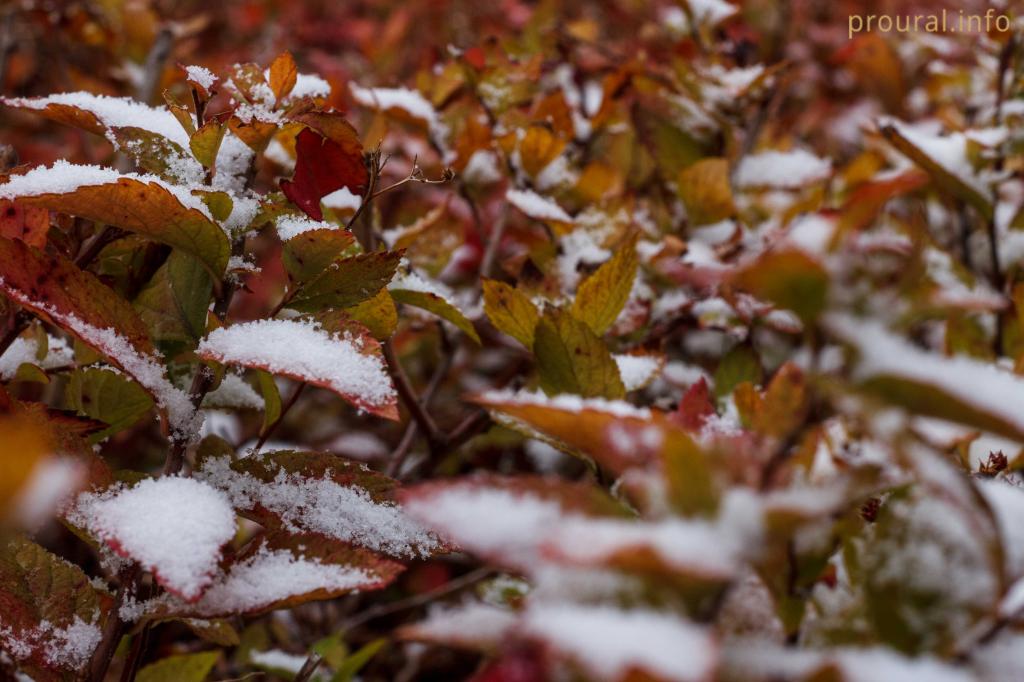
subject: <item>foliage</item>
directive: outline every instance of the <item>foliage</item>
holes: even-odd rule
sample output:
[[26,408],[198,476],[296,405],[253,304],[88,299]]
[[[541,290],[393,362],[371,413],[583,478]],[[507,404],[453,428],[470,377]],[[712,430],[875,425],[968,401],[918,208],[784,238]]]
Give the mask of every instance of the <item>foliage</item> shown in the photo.
[[1005,680],[1024,676],[1024,489],[1024,23],[1006,8],[1009,31],[850,35],[846,18],[880,11],[886,3],[745,0],[335,3],[254,0],[214,3],[142,1],[19,3],[0,9],[0,320],[0,674],[35,680],[323,679],[524,681]]

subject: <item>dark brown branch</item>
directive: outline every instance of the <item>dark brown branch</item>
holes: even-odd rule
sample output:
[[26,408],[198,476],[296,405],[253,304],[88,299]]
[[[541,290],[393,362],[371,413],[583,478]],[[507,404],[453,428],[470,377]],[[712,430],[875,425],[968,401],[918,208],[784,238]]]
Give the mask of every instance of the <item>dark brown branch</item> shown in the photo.
[[395,353],[390,339],[382,344],[383,354],[391,370],[395,385],[400,398],[420,429],[427,438],[432,452],[444,446],[446,439],[426,410],[416,394]]
[[120,616],[120,609],[127,599],[137,593],[141,576],[141,570],[137,564],[133,563],[121,573],[120,586],[118,590],[115,604],[104,624],[101,640],[89,662],[88,675],[89,682],[102,682],[106,674],[125,629],[125,623]]
[[294,405],[307,385],[307,382],[301,382],[295,389],[283,407],[278,417],[261,433],[253,451],[259,451],[276,429],[283,421],[290,410]]

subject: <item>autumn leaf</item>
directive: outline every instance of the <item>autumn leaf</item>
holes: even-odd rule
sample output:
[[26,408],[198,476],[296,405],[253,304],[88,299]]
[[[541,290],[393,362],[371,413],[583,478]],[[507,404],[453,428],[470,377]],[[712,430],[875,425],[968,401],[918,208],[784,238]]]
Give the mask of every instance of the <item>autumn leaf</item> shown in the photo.
[[516,339],[528,349],[532,349],[534,342],[534,331],[540,314],[536,307],[523,292],[505,283],[483,278],[482,285],[485,313],[493,325],[500,331]]
[[21,206],[16,201],[6,200],[0,200],[0,236],[10,239],[19,239],[36,248],[41,248],[45,246],[50,223],[49,211],[44,208],[33,206]]
[[362,154],[316,132],[309,127],[300,132],[296,139],[296,161],[295,172],[291,180],[282,180],[280,184],[285,196],[314,220],[323,219],[320,201],[324,196],[344,187],[357,196],[362,196],[366,189],[368,174]]
[[617,248],[613,257],[606,262],[580,285],[573,303],[572,312],[575,317],[586,323],[595,334],[600,335],[605,333],[613,324],[627,301],[636,277],[638,266],[636,247],[637,236],[633,235]]
[[[320,274],[299,287],[288,304],[290,308],[303,312],[315,312],[329,307],[343,308],[355,305],[373,297],[391,281],[402,257],[402,252],[381,251],[356,255],[331,262]],[[301,235],[295,239],[303,239]]]
[[727,160],[722,158],[705,158],[681,170],[678,175],[678,191],[687,211],[687,216],[692,226],[699,226],[718,222],[733,215],[736,210],[733,200],[729,177],[729,165]]
[[585,324],[568,311],[549,307],[539,319],[535,332],[533,350],[536,359],[542,387],[549,395],[561,393],[572,393],[587,397],[622,398],[625,394],[625,388],[620,377],[618,367],[604,342]]
[[732,275],[732,282],[736,287],[764,300],[770,301],[780,308],[794,311],[805,324],[813,322],[825,308],[830,278],[822,265],[801,250],[795,249],[775,249],[767,252]]
[[296,83],[298,73],[296,64],[290,52],[284,51],[273,60],[269,69],[269,85],[278,103],[290,94]]

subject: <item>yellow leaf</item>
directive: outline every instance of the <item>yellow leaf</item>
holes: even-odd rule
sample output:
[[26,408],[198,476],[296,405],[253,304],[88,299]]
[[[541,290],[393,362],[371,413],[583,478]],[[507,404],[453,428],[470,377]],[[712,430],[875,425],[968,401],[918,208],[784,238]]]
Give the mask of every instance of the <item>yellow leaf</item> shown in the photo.
[[482,284],[485,314],[494,326],[500,331],[514,338],[531,350],[534,342],[534,331],[540,315],[536,307],[524,293],[505,283],[494,280],[484,279]]
[[736,213],[729,181],[729,171],[728,162],[722,158],[707,158],[699,161],[681,170],[678,175],[678,192],[686,208],[691,225],[703,225],[718,222],[727,218]]
[[602,335],[614,323],[626,302],[632,289],[638,266],[638,260],[636,250],[636,234],[620,246],[613,257],[603,265],[580,285],[572,309],[573,314],[587,325],[595,334]]
[[616,363],[604,341],[592,331],[590,327],[567,310],[549,309],[543,314],[536,327],[533,349],[537,364],[542,389],[550,395],[570,393],[588,397],[619,399],[624,397],[626,392]]

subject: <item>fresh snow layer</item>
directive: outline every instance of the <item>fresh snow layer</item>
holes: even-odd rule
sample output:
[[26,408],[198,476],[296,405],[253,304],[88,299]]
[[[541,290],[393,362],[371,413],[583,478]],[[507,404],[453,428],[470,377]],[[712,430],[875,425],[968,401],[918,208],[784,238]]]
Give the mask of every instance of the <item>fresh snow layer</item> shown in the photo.
[[76,615],[70,624],[59,628],[48,620],[43,620],[36,627],[16,632],[11,628],[0,623],[0,647],[16,660],[25,660],[31,658],[34,652],[39,651],[48,665],[68,669],[81,669],[87,665],[94,651],[102,639],[102,632],[97,622],[86,622]]
[[59,159],[51,167],[39,166],[22,175],[9,176],[8,181],[0,186],[0,199],[16,199],[20,197],[50,194],[65,194],[72,193],[82,187],[113,184],[123,178],[160,186],[172,194],[185,208],[199,211],[203,216],[212,221],[212,217],[205,203],[199,197],[192,195],[188,188],[167,182],[156,176],[148,174],[122,173],[115,170],[98,166],[73,164]]
[[201,615],[217,615],[229,613],[243,613],[263,609],[279,601],[320,590],[336,591],[357,589],[377,583],[379,579],[360,568],[322,563],[318,560],[295,556],[288,550],[270,550],[263,546],[256,554],[232,566],[226,575],[220,576],[193,607]]
[[321,202],[328,208],[335,210],[343,210],[348,209],[354,211],[358,209],[362,202],[362,197],[356,195],[351,192],[348,187],[343,187],[322,197]]
[[471,603],[451,608],[434,608],[430,610],[427,619],[411,626],[407,630],[413,639],[446,643],[452,641],[468,645],[492,646],[501,642],[511,630],[517,621],[516,614],[506,609],[481,603]]
[[613,356],[618,367],[621,379],[627,391],[632,391],[641,388],[654,378],[659,370],[661,362],[657,356],[633,355],[622,354]]
[[375,355],[363,355],[359,340],[348,335],[334,335],[311,323],[291,320],[259,320],[214,330],[199,345],[197,352],[201,355],[214,358],[223,363],[262,367],[273,373],[285,374],[319,384],[345,396],[350,396],[372,406],[386,405],[395,399],[395,392],[383,360]]
[[18,369],[22,364],[27,363],[38,366],[45,370],[69,366],[74,362],[74,355],[73,351],[64,340],[53,336],[48,336],[46,357],[41,361],[37,359],[38,343],[35,337],[17,337],[0,358],[0,380],[9,381],[15,376]]
[[528,216],[540,220],[550,220],[559,222],[572,223],[573,219],[568,213],[553,200],[530,190],[521,190],[509,189],[506,193],[506,200]]
[[1024,379],[999,367],[963,356],[948,357],[924,351],[888,331],[881,323],[871,320],[855,318],[847,315],[833,314],[826,317],[826,326],[835,334],[856,346],[860,353],[860,360],[855,374],[862,379],[883,375],[889,375],[933,386],[984,412],[995,416],[1024,432],[1024,417],[1019,408],[1024,400]]
[[[50,104],[71,106],[91,113],[107,128],[137,127],[158,134],[179,145],[185,150],[189,149],[189,137],[171,112],[165,107],[152,107],[129,98],[113,97],[82,92],[56,94],[37,98],[6,98],[1,101],[11,106],[39,110],[44,110]],[[189,67],[191,75],[191,70],[202,67]]]
[[215,458],[206,461],[194,476],[223,491],[237,508],[250,509],[258,505],[279,517],[286,528],[294,532],[314,532],[394,556],[405,557],[425,556],[442,546],[436,537],[410,518],[394,503],[374,501],[364,489],[340,485],[327,476],[323,478],[310,478],[297,474],[279,473],[273,482],[265,483],[250,475],[232,470],[227,458]]
[[215,85],[218,79],[211,71],[204,67],[195,65],[190,65],[185,67],[187,78],[202,87],[208,91]]
[[132,558],[157,575],[162,584],[188,600],[197,599],[211,582],[221,555],[221,547],[233,538],[235,531],[235,514],[225,495],[208,484],[191,478],[163,477],[158,479],[147,479],[130,488],[118,488],[102,493],[83,493],[78,499],[70,518],[123,554]]
[[399,109],[411,116],[427,123],[431,133],[436,137],[444,138],[447,133],[446,129],[433,105],[417,91],[406,88],[365,88],[350,82],[350,90],[355,101],[362,106],[384,110],[391,109]]
[[239,374],[227,373],[223,378],[218,388],[207,394],[203,402],[203,408],[243,408],[261,410],[265,408],[265,402],[262,396],[248,383]]
[[708,633],[697,626],[674,616],[646,610],[621,610],[613,608],[564,604],[531,606],[523,616],[523,627],[526,633],[540,638],[568,656],[601,679],[624,679],[631,670],[643,670],[662,680],[689,682],[709,679],[716,662],[716,646]]
[[734,181],[737,187],[744,188],[758,187],[797,188],[827,178],[831,172],[831,165],[828,160],[822,159],[807,151],[800,149],[787,152],[770,151],[746,157],[741,161],[735,175]]
[[478,397],[488,403],[504,403],[516,405],[533,405],[563,410],[577,413],[587,410],[606,413],[618,417],[632,417],[642,419],[652,418],[649,408],[637,407],[625,401],[596,398],[585,398],[570,394],[562,394],[550,397],[540,391],[530,391],[526,390],[514,391],[502,389],[486,391]]
[[325,221],[316,221],[306,216],[290,215],[285,215],[278,218],[276,222],[276,230],[281,240],[286,241],[306,232],[321,229],[335,230],[340,229],[338,226]]

